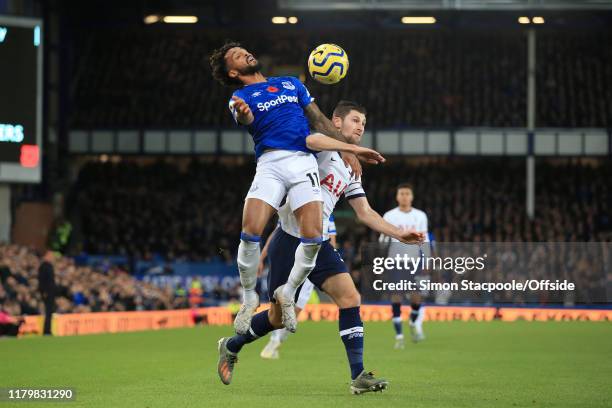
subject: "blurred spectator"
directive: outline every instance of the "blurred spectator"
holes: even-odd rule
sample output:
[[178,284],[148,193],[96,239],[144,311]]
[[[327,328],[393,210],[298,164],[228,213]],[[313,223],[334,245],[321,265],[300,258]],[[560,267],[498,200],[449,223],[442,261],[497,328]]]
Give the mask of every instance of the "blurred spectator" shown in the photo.
[[45,308],[44,312],[45,316],[43,335],[51,335],[52,314],[54,313],[55,305],[55,297],[56,293],[55,276],[53,264],[54,254],[50,251],[46,251],[43,257],[43,261],[40,265],[38,271],[38,286]]
[[4,305],[0,301],[0,337],[5,336],[11,336],[16,337],[19,331],[20,326],[23,324],[24,320],[23,316],[17,316],[21,313],[18,312],[18,304],[10,302]]
[[202,305],[204,301],[202,286],[201,282],[197,279],[194,279],[191,284],[189,291],[189,304],[193,307]]

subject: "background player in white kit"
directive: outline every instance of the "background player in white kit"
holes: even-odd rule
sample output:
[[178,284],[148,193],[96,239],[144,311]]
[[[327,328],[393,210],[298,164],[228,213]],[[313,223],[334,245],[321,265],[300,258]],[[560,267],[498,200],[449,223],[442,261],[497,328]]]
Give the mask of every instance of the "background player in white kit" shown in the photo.
[[[414,197],[412,184],[407,183],[402,183],[397,187],[396,200],[399,206],[386,212],[383,217],[389,223],[403,230],[415,230],[425,234],[425,242],[429,244],[428,229],[428,222],[426,213],[412,206]],[[416,343],[425,339],[422,327],[424,316],[424,307],[421,303],[421,298],[420,293],[416,292],[411,294],[411,312],[409,321],[409,325],[411,332],[412,340]],[[396,335],[395,348],[399,349],[404,348],[404,338],[402,326],[401,309],[402,302],[404,295],[395,293],[391,297],[393,317],[392,320]],[[381,234],[380,239],[381,242],[388,242],[397,243],[398,241],[394,238]],[[391,252],[402,246],[396,246],[390,248]]]

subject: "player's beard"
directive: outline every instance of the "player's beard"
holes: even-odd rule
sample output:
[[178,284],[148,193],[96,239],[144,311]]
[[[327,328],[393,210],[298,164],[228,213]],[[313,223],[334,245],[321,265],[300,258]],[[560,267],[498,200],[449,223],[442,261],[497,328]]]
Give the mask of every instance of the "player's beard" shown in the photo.
[[254,65],[248,65],[244,68],[240,70],[239,71],[241,76],[245,76],[252,75],[256,73],[261,71],[261,65],[259,61]]

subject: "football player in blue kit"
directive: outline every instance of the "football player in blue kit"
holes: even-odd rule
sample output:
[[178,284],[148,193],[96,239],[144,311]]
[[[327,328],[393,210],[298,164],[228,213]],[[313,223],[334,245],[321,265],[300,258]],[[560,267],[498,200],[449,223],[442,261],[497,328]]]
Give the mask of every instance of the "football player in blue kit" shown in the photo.
[[[264,77],[259,61],[238,43],[228,42],[211,54],[210,61],[213,77],[223,85],[240,87],[233,93],[228,107],[237,124],[246,126],[253,138],[257,163],[255,176],[245,200],[242,219],[242,230],[238,250],[237,261],[243,293],[243,302],[234,322],[236,333],[246,334],[250,329],[252,316],[259,305],[259,298],[255,290],[260,253],[261,234],[272,215],[279,209],[281,202],[285,197],[299,224],[300,242],[295,251],[295,260],[287,283],[276,290],[274,297],[281,307],[283,325],[292,332],[296,331],[297,321],[294,309],[294,299],[297,289],[313,268],[322,242],[322,199],[317,162],[312,150],[306,144],[306,137],[311,134],[311,129],[339,140],[345,140],[325,115],[320,111],[304,85],[295,77]],[[356,147],[350,151],[363,160],[376,163],[384,160],[381,155],[370,149]],[[347,156],[352,165],[359,166],[355,156]]]
[[[364,369],[363,360],[364,329],[360,316],[360,296],[346,266],[338,253],[331,245],[326,233],[314,268],[307,279],[330,296],[339,308],[339,334],[344,345],[351,373],[350,391],[355,394],[374,391],[381,391],[387,388],[388,382],[384,379],[378,378]],[[419,244],[425,239],[423,233],[412,230],[402,230],[387,222],[370,206],[358,176],[344,164],[338,152],[330,149],[317,154],[318,170],[321,177],[321,184],[324,203],[323,207],[324,231],[328,231],[327,225],[334,208],[341,197],[345,197],[362,223],[374,230],[392,237],[405,244]],[[287,280],[293,260],[293,254],[299,243],[299,227],[295,215],[285,203],[279,210],[280,225],[269,240],[268,255],[270,266],[268,277],[268,287],[271,291],[279,287]],[[258,313],[254,316],[248,333],[219,339],[219,352],[218,373],[222,382],[227,385],[231,383],[238,354],[244,345],[251,343],[277,328],[282,327],[280,306],[271,298],[270,309]],[[333,122],[352,145],[359,145],[365,126],[365,108],[353,102],[341,101],[334,111]],[[332,145],[336,146],[335,150],[344,150],[347,144],[315,134],[307,137],[308,146],[317,150],[325,150]],[[307,285],[305,290],[312,290],[312,285]],[[302,296],[303,286],[297,295]]]

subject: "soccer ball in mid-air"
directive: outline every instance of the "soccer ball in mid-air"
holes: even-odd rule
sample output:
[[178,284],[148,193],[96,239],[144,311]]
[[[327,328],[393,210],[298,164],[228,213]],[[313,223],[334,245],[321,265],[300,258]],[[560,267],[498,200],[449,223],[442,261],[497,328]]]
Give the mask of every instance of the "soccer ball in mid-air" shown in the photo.
[[322,44],[315,48],[311,53],[308,59],[308,70],[313,79],[324,84],[333,84],[337,83],[346,76],[349,66],[349,61],[346,53],[340,46],[333,44]]

